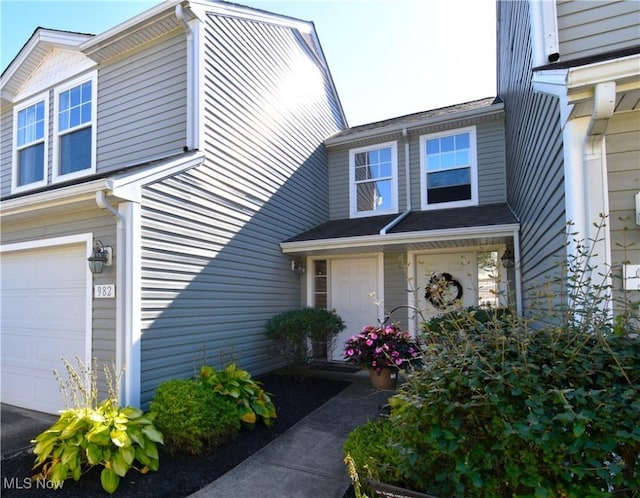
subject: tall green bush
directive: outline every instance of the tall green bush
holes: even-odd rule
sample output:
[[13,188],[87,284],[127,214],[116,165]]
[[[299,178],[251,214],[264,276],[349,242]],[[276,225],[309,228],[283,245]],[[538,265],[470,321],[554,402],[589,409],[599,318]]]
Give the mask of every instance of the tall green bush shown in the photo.
[[298,380],[303,380],[308,376],[310,363],[313,358],[312,351],[310,347],[312,342],[324,342],[330,348],[334,341],[337,334],[347,326],[340,316],[326,309],[308,307],[304,308],[289,310],[278,314],[269,319],[265,326],[265,335],[274,342],[277,354],[282,358],[289,373]]

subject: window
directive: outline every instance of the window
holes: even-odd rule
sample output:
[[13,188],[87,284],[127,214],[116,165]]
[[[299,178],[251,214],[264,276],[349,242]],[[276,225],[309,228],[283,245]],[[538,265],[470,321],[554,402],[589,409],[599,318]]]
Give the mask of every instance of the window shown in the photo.
[[397,146],[395,142],[350,150],[350,209],[352,217],[386,214],[397,212],[398,201],[397,196]]
[[15,135],[14,171],[12,185],[14,191],[37,187],[46,184],[46,171],[45,167],[47,146],[48,100],[42,97],[28,101],[25,105],[16,107],[14,113]]
[[314,260],[313,289],[313,305],[314,307],[327,309],[328,304],[327,293],[327,260]]
[[430,209],[467,206],[477,204],[477,193],[476,138],[475,127],[423,136],[420,138],[422,172],[421,177],[422,209]]
[[68,86],[55,90],[55,106],[54,131],[56,139],[54,146],[54,179],[67,179],[83,175],[95,170],[95,100],[96,91],[95,77],[87,80],[73,82]]

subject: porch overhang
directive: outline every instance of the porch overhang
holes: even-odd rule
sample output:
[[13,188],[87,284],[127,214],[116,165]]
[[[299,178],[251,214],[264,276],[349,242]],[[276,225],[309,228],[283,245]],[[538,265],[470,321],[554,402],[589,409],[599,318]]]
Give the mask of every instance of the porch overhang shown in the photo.
[[284,254],[306,256],[322,254],[406,250],[503,244],[517,240],[520,228],[520,224],[509,208],[503,204],[444,210],[414,212],[405,217],[384,234],[380,231],[391,221],[389,216],[330,221],[281,243],[281,249]]

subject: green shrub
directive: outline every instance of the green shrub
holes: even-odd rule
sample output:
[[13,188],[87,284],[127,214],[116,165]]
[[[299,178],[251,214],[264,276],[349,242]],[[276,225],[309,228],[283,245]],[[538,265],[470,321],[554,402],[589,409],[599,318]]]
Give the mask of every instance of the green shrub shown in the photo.
[[98,405],[97,375],[94,366],[85,366],[79,359],[80,373],[68,361],[63,359],[69,379],[66,383],[56,374],[66,401],[72,400],[75,406],[62,411],[58,420],[49,428],[33,440],[36,458],[34,469],[39,469],[38,477],[59,483],[72,477],[76,482],[90,468],[97,465],[103,467],[100,475],[102,488],[109,493],[116,492],[121,478],[125,476],[132,467],[142,472],[157,471],[159,467],[159,458],[157,443],[163,444],[163,438],[152,423],[152,417],[133,407],[121,408],[118,404],[117,386],[120,378],[105,366],[105,374],[109,389],[109,397]]
[[374,421],[370,421],[354,429],[348,436],[344,444],[344,452],[351,457],[356,471],[359,476],[383,481],[389,484],[400,486],[405,484],[399,469],[402,456],[397,446],[394,432],[395,428],[388,418],[379,418]]
[[525,321],[511,317],[511,322],[494,322],[497,326],[476,325],[474,334],[465,334],[463,341],[458,333],[441,334],[425,348],[425,368],[414,373],[391,401],[391,419],[403,453],[398,470],[412,483],[409,487],[442,496],[605,496],[612,492],[625,493],[640,487],[640,341],[623,337],[607,337],[601,334],[586,333],[574,328],[547,327],[537,331],[529,330]]
[[277,353],[284,361],[289,373],[298,380],[304,380],[309,373],[310,362],[313,358],[309,343],[325,343],[329,349],[335,340],[336,335],[346,327],[344,321],[336,314],[325,309],[308,307],[282,312],[269,319],[265,326],[265,333],[268,338],[275,341]]
[[171,452],[185,452],[193,454],[199,454],[208,449],[229,439],[240,429],[240,418],[236,403],[227,397],[219,395],[203,384],[187,379],[176,379],[163,382],[156,389],[151,406],[151,412],[155,417],[154,421],[159,430],[163,431],[166,447]]
[[199,375],[199,381],[214,392],[228,398],[236,403],[242,423],[251,428],[255,425],[259,416],[267,427],[272,425],[277,415],[275,406],[272,402],[269,394],[265,392],[260,382],[253,380],[248,372],[238,368],[235,363],[231,363],[223,370],[217,370],[209,366],[202,366]]

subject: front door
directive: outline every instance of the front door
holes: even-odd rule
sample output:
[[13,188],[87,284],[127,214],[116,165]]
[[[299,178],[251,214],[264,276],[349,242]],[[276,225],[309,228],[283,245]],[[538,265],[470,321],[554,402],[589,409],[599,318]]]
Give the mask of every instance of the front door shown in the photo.
[[434,298],[435,304],[427,299],[425,294],[433,275],[442,283],[442,275],[446,273],[446,277],[458,283],[459,287],[452,281],[448,287],[451,292],[444,300],[448,301],[456,292],[461,293],[459,303],[466,307],[478,305],[477,264],[477,257],[475,252],[470,253],[440,254],[420,254],[415,256],[416,280],[416,286],[418,306],[427,320],[442,313],[448,307]]
[[330,359],[337,361],[343,360],[343,350],[344,344],[351,336],[360,332],[365,325],[374,325],[378,323],[378,309],[375,296],[379,296],[377,269],[379,260],[375,257],[367,257],[365,258],[356,258],[334,259],[330,261],[330,298],[331,306],[345,322],[347,326],[337,337],[333,351],[329,352]]

